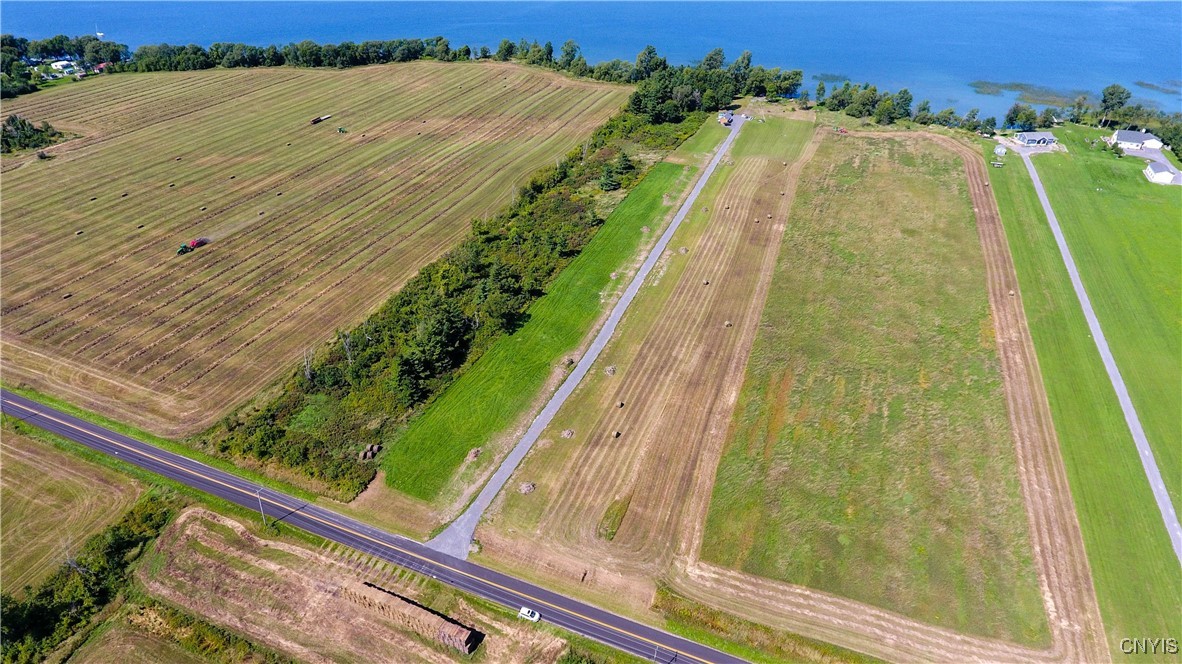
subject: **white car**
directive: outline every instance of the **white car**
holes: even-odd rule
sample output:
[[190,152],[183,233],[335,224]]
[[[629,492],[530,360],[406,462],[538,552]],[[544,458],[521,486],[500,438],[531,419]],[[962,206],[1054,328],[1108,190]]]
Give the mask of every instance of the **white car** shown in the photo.
[[518,617],[534,622],[538,622],[540,618],[540,614],[536,611],[527,607],[522,607],[518,613]]

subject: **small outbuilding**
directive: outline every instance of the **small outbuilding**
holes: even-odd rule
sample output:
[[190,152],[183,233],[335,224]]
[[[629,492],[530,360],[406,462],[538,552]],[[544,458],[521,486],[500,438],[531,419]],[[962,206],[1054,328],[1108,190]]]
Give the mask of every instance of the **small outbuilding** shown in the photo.
[[998,156],[1005,156],[1007,153],[1007,148],[1001,145],[999,145],[994,148],[993,153]]
[[1125,150],[1158,149],[1162,149],[1164,141],[1152,134],[1147,132],[1126,130],[1116,130],[1109,140],[1110,144],[1114,144]]
[[1175,173],[1167,166],[1157,162],[1149,162],[1143,172],[1149,181],[1160,184],[1170,184],[1174,181]]
[[1052,145],[1057,143],[1057,139],[1051,132],[1021,132],[1017,134],[1016,139],[1019,144],[1026,146],[1039,146]]

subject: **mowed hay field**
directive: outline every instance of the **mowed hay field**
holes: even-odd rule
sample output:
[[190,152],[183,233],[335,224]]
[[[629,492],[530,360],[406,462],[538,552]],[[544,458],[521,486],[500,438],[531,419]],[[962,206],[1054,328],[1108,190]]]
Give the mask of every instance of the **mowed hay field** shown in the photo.
[[0,537],[0,586],[8,593],[18,593],[27,585],[35,586],[65,562],[65,556],[77,553],[86,539],[113,523],[133,504],[141,491],[139,483],[112,470],[78,459],[55,448],[50,444],[18,433],[6,426],[0,433]]
[[[775,119],[747,124],[703,191],[601,356],[514,476],[499,506],[477,533],[485,554],[498,563],[575,580],[583,590],[611,595],[611,601],[624,608],[648,610],[654,581],[666,572],[675,555],[692,543],[710,490],[701,484],[712,476],[761,306],[758,294],[771,271],[791,201],[791,188],[801,160],[807,159],[815,129],[813,123]],[[522,482],[535,485],[528,495],[516,491]]]
[[[437,257],[465,233],[471,220],[503,207],[532,172],[564,155],[620,108],[629,90],[508,64],[420,62],[337,71],[282,68],[110,76],[13,100],[4,110],[83,136],[51,149],[54,159],[4,158],[3,265],[4,367],[7,381],[26,383],[160,434],[177,435],[198,431],[290,369],[303,351],[363,318],[427,262]],[[213,243],[186,256],[174,255],[180,242],[207,236]],[[308,120],[327,113],[334,117],[313,127]]]
[[1144,159],[1117,156],[1090,147],[1085,140],[1111,135],[1098,129],[1069,125],[1054,132],[1070,152],[1057,152],[1032,157],[1107,339],[1152,448],[1175,508],[1182,511],[1182,221],[1182,187],[1154,185],[1143,176]]
[[[1128,634],[1176,632],[1182,609],[1182,576],[1127,425],[1088,328],[1056,244],[1028,174],[1018,158],[1010,156],[1004,168],[988,170],[1013,256],[1031,333],[1084,542],[1110,652],[1117,661],[1133,661],[1145,656],[1122,654],[1121,642]],[[990,159],[996,143],[985,144],[981,150]],[[1159,468],[1165,476],[1171,470],[1159,460]],[[1134,170],[1128,177],[1142,177]]]
[[986,288],[985,266],[961,159],[922,138],[875,138],[850,135],[826,139],[802,176],[715,484],[701,554],[704,560],[757,575],[823,590],[963,632],[1035,645],[1047,645],[1049,636],[1032,559]]

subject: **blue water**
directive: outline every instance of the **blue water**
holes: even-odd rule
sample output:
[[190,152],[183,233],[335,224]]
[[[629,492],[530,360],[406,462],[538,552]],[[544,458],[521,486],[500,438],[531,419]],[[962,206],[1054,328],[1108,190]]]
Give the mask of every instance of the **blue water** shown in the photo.
[[714,47],[723,47],[729,60],[745,49],[753,51],[756,64],[805,69],[806,89],[815,88],[814,74],[839,74],[893,91],[908,86],[917,100],[929,98],[934,109],[980,107],[983,115],[1002,114],[1016,95],[979,96],[966,84],[976,79],[1033,83],[1057,89],[1097,91],[1116,81],[1133,90],[1135,98],[1169,111],[1182,111],[1182,95],[1155,91],[1134,85],[1137,80],[1174,88],[1182,87],[1182,2],[1136,3],[1054,2],[1043,3],[915,2],[581,2],[0,2],[0,30],[32,38],[103,31],[106,38],[135,46],[157,42],[210,44],[217,41],[280,45],[305,39],[328,42],[443,35],[456,47],[464,44],[494,48],[502,38],[553,41],[556,48],[567,39],[577,40],[590,63],[615,58],[631,60],[648,43],[674,64],[693,63]]

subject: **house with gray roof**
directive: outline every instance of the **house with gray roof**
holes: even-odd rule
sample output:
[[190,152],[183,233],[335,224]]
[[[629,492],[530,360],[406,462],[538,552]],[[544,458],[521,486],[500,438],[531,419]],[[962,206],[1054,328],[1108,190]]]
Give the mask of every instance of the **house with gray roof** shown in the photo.
[[1151,161],[1147,165],[1143,172],[1147,178],[1152,182],[1160,184],[1174,184],[1177,177],[1182,184],[1182,178],[1175,170],[1166,164]]
[[1038,131],[1036,132],[1021,132],[1017,134],[1016,139],[1019,144],[1026,146],[1035,146],[1052,145],[1058,142],[1056,138],[1051,132]]
[[1116,130],[1109,140],[1109,143],[1116,145],[1126,150],[1157,149],[1163,149],[1163,141],[1159,138],[1152,134],[1147,132],[1126,130]]

